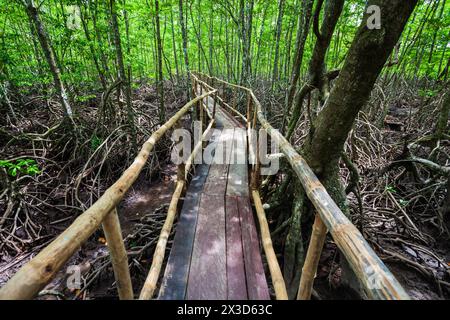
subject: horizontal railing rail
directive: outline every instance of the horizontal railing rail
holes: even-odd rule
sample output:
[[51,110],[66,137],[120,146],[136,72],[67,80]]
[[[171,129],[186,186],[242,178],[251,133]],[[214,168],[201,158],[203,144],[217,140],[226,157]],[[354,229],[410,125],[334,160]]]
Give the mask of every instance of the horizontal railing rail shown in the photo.
[[[285,283],[273,246],[270,234],[269,227],[261,201],[258,190],[252,190],[252,197],[254,201],[258,220],[261,232],[262,242],[274,288],[276,300],[287,300],[288,296]],[[216,94],[214,104],[213,113],[215,113],[217,103],[223,107],[230,110],[243,120],[246,123],[248,123],[248,117],[243,116],[236,108],[226,103],[223,98]],[[193,87],[201,86],[204,89],[211,89],[214,88],[204,81],[200,80],[194,73],[190,73],[193,79]],[[250,148],[250,157],[253,157],[255,151]]]
[[[193,152],[186,163],[178,166],[177,181],[175,191],[169,207],[168,213],[157,244],[148,276],[139,297],[141,299],[151,299],[154,295],[164,259],[168,239],[176,216],[178,204],[187,183],[188,173],[192,166],[195,155],[203,149],[205,139],[214,125],[217,105],[232,111],[247,124],[248,134],[251,136],[259,123],[276,143],[296,174],[307,195],[317,212],[300,282],[298,295],[298,299],[309,299],[322,248],[328,231],[349,263],[358,278],[368,297],[374,299],[410,299],[406,292],[356,228],[338,207],[304,159],[296,151],[280,132],[272,127],[265,117],[260,103],[251,89],[230,83],[220,79],[196,72],[192,74],[192,87],[194,98],[182,108],[147,140],[133,163],[113,185],[88,209],[75,220],[69,227],[34,258],[26,264],[0,289],[0,299],[30,299],[36,296],[52,279],[68,260],[93,233],[102,225],[107,241],[120,299],[134,299],[128,265],[128,257],[125,249],[116,208],[128,190],[137,179],[158,140],[169,130],[180,123],[181,118],[195,106],[201,123],[203,139],[194,148]],[[273,247],[268,224],[259,194],[260,166],[257,150],[249,142],[249,155],[254,160],[251,175],[251,193],[255,206],[260,227],[262,241],[277,299],[287,299],[286,286]],[[222,84],[224,93],[226,86],[236,90],[242,90],[247,97],[247,117],[239,112],[236,105],[236,92],[233,90],[233,101],[231,105],[219,96],[216,84]],[[203,101],[211,97],[215,100],[212,112]],[[211,119],[206,126],[205,113]]]
[[[248,97],[247,114],[247,121],[250,127],[256,129],[256,119],[277,144],[297,176],[309,199],[314,206],[318,214],[313,225],[313,233],[303,269],[298,296],[299,299],[310,299],[313,280],[316,272],[319,258],[327,232],[331,234],[334,241],[349,263],[360,282],[367,296],[372,299],[409,299],[408,295],[402,286],[377,255],[358,230],[340,209],[304,159],[283,136],[280,132],[272,127],[265,117],[260,103],[251,89],[230,83],[220,79],[196,72],[197,76],[207,82],[215,84],[219,83],[246,92]],[[252,186],[253,190],[258,190],[259,166],[258,161],[253,169]]]
[[[21,268],[0,290],[0,300],[21,300],[34,298],[53,278],[56,274],[90,236],[102,225],[107,240],[120,299],[133,299],[133,292],[128,265],[128,257],[125,249],[118,218],[116,208],[126,193],[136,180],[144,167],[155,145],[164,134],[178,123],[182,117],[202,100],[216,93],[215,89],[200,95],[188,103],[155,132],[151,136],[145,143],[132,164],[112,186],[106,190],[102,196],[89,208],[82,214],[60,235],[46,247],[35,257]],[[181,169],[184,177],[185,168]],[[180,190],[179,184],[176,190]]]

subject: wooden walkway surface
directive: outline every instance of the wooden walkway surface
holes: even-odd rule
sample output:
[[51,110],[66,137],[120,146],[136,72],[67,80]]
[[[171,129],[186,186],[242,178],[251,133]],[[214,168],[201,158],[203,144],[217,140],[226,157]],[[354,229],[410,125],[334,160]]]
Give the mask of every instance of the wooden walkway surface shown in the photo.
[[[239,300],[243,299],[256,300],[270,299],[266,278],[264,272],[258,236],[249,196],[248,173],[248,165],[219,161],[221,157],[247,156],[245,136],[240,135],[245,128],[227,112],[217,106],[216,119],[216,130],[210,143],[216,145],[213,164],[201,164],[196,167],[194,176],[186,194],[175,236],[159,295],[160,300]],[[219,145],[239,146],[227,151]],[[208,108],[212,111],[213,100],[209,98],[207,102]]]

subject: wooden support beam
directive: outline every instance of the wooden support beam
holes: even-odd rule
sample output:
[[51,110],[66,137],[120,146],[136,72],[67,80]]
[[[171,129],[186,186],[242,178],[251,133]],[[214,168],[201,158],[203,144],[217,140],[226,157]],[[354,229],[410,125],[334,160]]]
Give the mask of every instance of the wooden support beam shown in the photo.
[[394,300],[409,299],[409,296],[398,281],[376,254],[359,231],[343,213],[335,203],[319,180],[303,158],[298,154],[288,141],[282,136],[280,132],[274,129],[264,117],[260,103],[254,95],[252,91],[251,92],[256,108],[259,121],[263,127],[278,145],[293,169],[306,192],[309,199],[314,206],[325,225],[333,237],[336,244],[344,255],[360,281],[364,290],[369,297],[373,299],[383,299]]
[[152,261],[152,265],[139,297],[139,300],[150,300],[154,295],[156,288],[162,265],[164,260],[167,243],[170,235],[177,212],[178,204],[180,198],[182,193],[185,186],[185,180],[180,180],[182,181],[177,181],[175,191],[168,209],[167,217],[162,229],[155,251]]
[[118,292],[120,300],[133,300],[134,298],[128,262],[128,256],[125,248],[118,216],[116,209],[113,209],[105,218],[102,224],[103,229],[106,239],[108,248],[110,253],[110,257],[114,272]]
[[263,207],[259,193],[257,190],[252,190],[252,196],[255,206],[260,227],[262,242],[267,261],[269,268],[277,300],[288,300],[288,296],[284,279],[276,256],[270,234],[269,226],[267,220]]
[[316,214],[314,223],[312,229],[312,233],[307,253],[303,267],[301,277],[297,300],[310,300],[313,287],[314,279],[316,275],[319,262],[321,254],[325,241],[327,233],[327,229],[321,219],[319,215]]
[[192,100],[182,108],[168,121],[156,131],[152,135],[144,144],[141,150],[133,163],[111,187],[107,189],[103,195],[87,210],[82,214],[59,236],[45,248],[34,258],[20,269],[0,290],[0,300],[24,300],[31,299],[37,295],[39,291],[47,285],[68,260],[80,247],[97,229],[106,217],[120,202],[130,187],[136,180],[147,161],[157,141],[182,117],[201,99],[216,92],[217,91],[211,91]]
[[196,146],[195,146],[193,151],[186,162],[185,173],[185,177],[187,180],[187,174],[188,176],[191,167],[196,156],[198,152],[202,150],[203,142],[205,140],[209,133],[215,122],[215,120],[211,120],[208,126],[204,132],[201,141],[200,140]]

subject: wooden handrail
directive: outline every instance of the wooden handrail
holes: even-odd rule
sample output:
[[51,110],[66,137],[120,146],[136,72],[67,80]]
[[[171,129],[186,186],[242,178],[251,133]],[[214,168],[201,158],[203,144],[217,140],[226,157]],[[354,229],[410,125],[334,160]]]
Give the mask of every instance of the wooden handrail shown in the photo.
[[[247,122],[247,118],[241,113],[239,111],[228,104],[219,96],[217,95],[216,99],[218,100],[223,107],[225,107],[234,113],[238,116],[245,122]],[[195,82],[199,84],[203,87],[212,90],[217,90],[213,88],[205,82],[198,78],[195,74],[196,73],[191,73],[191,75]],[[211,77],[208,78],[212,79]]]
[[149,300],[154,296],[165,255],[168,238],[172,229],[176,214],[177,213],[178,203],[181,197],[182,192],[186,185],[187,176],[197,153],[202,150],[203,140],[205,140],[215,121],[213,118],[204,133],[203,133],[201,141],[198,142],[183,168],[184,170],[178,172],[175,191],[170,203],[168,213],[156,247],[149,273],[139,296],[139,300]]
[[[313,249],[317,251],[317,247],[323,239],[323,232],[329,231],[338,247],[344,255],[355,273],[368,297],[374,299],[410,299],[403,287],[376,254],[359,231],[343,213],[331,197],[302,156],[298,154],[292,146],[279,131],[273,128],[264,116],[261,105],[251,89],[230,83],[220,79],[201,74],[202,76],[232,87],[246,91],[252,98],[254,107],[260,124],[277,144],[295,172],[309,199],[314,206],[321,221],[327,228],[318,228],[322,234],[316,237],[318,243],[312,244]],[[308,263],[312,268],[317,267],[316,257],[310,252]],[[306,281],[309,285],[313,285],[311,281]]]
[[20,269],[0,290],[0,300],[22,300],[34,298],[52,279],[68,260],[80,247],[97,229],[103,222],[109,213],[113,212],[128,190],[136,180],[148,159],[150,154],[158,140],[170,129],[199,101],[206,97],[216,93],[215,89],[206,93],[192,100],[182,108],[168,121],[157,130],[151,136],[144,144],[141,150],[130,167],[124,171],[123,175],[109,188],[105,192],[93,205],[82,214],[59,236],[45,248],[34,258]]
[[255,206],[260,227],[261,233],[262,242],[267,261],[268,261],[269,269],[272,278],[272,282],[274,287],[276,299],[279,300],[288,300],[288,296],[286,287],[284,279],[279,265],[277,259],[273,246],[270,234],[269,226],[267,220],[265,213],[258,190],[252,190],[252,197],[254,201]]
[[[131,299],[133,295],[125,251],[115,208],[138,177],[157,141],[183,117],[193,106],[199,104],[200,117],[203,121],[203,99],[213,94],[219,98],[216,90],[193,74],[194,92],[197,83],[203,88],[212,90],[193,99],[176,113],[169,121],[154,132],[144,145],[133,163],[113,185],[87,210],[74,221],[68,228],[33,259],[19,270],[0,290],[0,299],[31,299],[49,282],[75,252],[102,223],[109,243],[109,247],[121,299]],[[248,96],[247,118],[231,107],[226,105],[243,118],[247,123],[248,130],[256,128],[256,119],[278,145],[293,169],[317,212],[313,230],[313,235],[306,258],[298,295],[299,299],[309,299],[314,276],[327,230],[330,232],[336,244],[344,255],[360,281],[368,297],[375,299],[409,299],[408,294],[376,254],[353,224],[341,211],[303,158],[295,150],[292,146],[264,117],[261,105],[251,89],[229,83],[220,79],[197,73],[203,77],[246,92]],[[147,300],[152,297],[155,290],[163,259],[168,236],[172,227],[178,201],[185,186],[187,173],[192,164],[193,155],[190,160],[179,172],[176,190],[169,209],[168,216],[160,237],[151,270],[140,297]],[[257,188],[258,165],[255,165],[252,177],[252,194],[258,214],[264,247],[275,288],[277,299],[286,299],[286,292],[284,282],[268,231],[267,222]],[[214,122],[214,109],[211,122],[202,136],[204,137],[212,127]],[[195,147],[194,154],[202,148],[202,141]]]

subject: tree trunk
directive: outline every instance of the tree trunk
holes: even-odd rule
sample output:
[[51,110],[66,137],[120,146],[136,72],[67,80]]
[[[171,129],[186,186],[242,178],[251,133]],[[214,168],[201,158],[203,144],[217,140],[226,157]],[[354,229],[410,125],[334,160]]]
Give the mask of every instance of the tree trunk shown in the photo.
[[306,42],[310,27],[310,24],[314,0],[303,0],[302,7],[302,13],[299,17],[297,34],[296,39],[295,58],[292,70],[292,74],[285,106],[285,112],[283,116],[283,124],[282,129],[284,130],[285,121],[288,115],[287,114],[291,108],[300,75],[304,52]]
[[188,49],[187,28],[186,23],[187,25],[187,20],[184,19],[183,4],[183,0],[179,0],[179,15],[181,30],[182,31],[183,53],[188,82],[187,80],[186,87],[188,93],[188,97],[191,98],[191,90],[188,89],[190,86],[191,81],[190,74],[189,60],[188,53]]
[[[110,0],[110,5],[111,21],[112,29],[114,40],[114,44],[116,52],[116,56],[118,68],[118,77],[120,81],[124,84],[126,89],[124,90],[126,102],[127,110],[127,119],[132,131],[132,141],[134,146],[136,146],[136,130],[134,122],[134,116],[131,104],[131,78],[127,78],[124,64],[122,47],[120,34],[118,22],[117,11],[116,7],[115,0]],[[123,92],[123,87],[121,84],[118,89]],[[131,74],[128,75],[131,77]],[[119,101],[120,104],[120,98]]]
[[27,13],[30,19],[33,23],[35,27],[37,35],[51,72],[54,82],[55,87],[66,116],[72,119],[73,117],[73,113],[65,87],[61,78],[61,73],[56,60],[50,39],[40,18],[39,14],[38,9],[34,4],[34,0],[27,0],[24,3]]
[[272,80],[272,87],[271,85],[272,91],[274,87],[274,83],[279,80],[279,72],[278,68],[279,58],[279,52],[280,40],[282,28],[283,13],[284,7],[284,0],[279,0],[278,11],[277,25],[275,37],[275,53],[273,69]]
[[107,82],[103,71],[101,70],[97,56],[88,28],[84,13],[82,7],[83,7],[83,3],[79,0],[78,0],[78,4],[80,8],[80,17],[85,35],[91,53],[91,57],[98,73],[98,75],[104,91],[108,90],[107,89]]
[[157,89],[158,87],[159,103],[160,106],[159,111],[159,119],[161,126],[165,121],[165,112],[164,97],[163,76],[162,53],[162,46],[160,26],[159,7],[159,0],[155,0],[155,17],[156,27],[157,49],[157,56],[158,74]]
[[[347,55],[346,61],[333,89],[326,100],[324,107],[312,125],[313,129],[306,138],[302,153],[333,199],[345,214],[349,213],[345,193],[339,177],[339,161],[347,136],[353,125],[356,116],[367,100],[375,82],[392,50],[397,42],[404,27],[418,0],[410,1],[395,2],[388,0],[372,0],[368,3],[377,5],[381,8],[382,16],[382,29],[369,30],[366,25],[367,15],[363,18],[363,22],[356,34],[351,47]],[[304,201],[304,193],[298,191],[296,196],[285,246],[285,277],[289,295],[292,298],[296,292],[304,258],[302,254],[304,245],[301,234],[309,228],[304,224],[312,221],[313,212],[308,202]],[[320,90],[322,95],[327,94],[320,85],[322,81],[327,81],[324,64],[325,54],[330,42],[332,34],[343,5],[343,1],[327,1],[321,30],[319,33],[318,22],[320,5],[316,8],[314,32],[318,39],[316,43],[310,65],[307,85],[303,87],[297,95],[295,108],[299,107],[299,103],[314,87]],[[353,277],[343,261],[344,272],[350,283]],[[294,127],[290,126],[288,134],[292,134]],[[301,189],[297,181],[294,189]]]
[[175,61],[176,75],[177,81],[179,81],[179,76],[180,78],[178,63],[177,48],[175,38],[174,23],[173,12],[172,7],[170,11],[171,25],[172,41],[173,51],[174,63]]
[[325,6],[323,21],[320,31],[318,26],[321,7],[324,0],[319,0],[314,16],[314,22],[313,29],[317,39],[313,51],[312,57],[309,64],[308,77],[306,84],[299,90],[295,99],[293,114],[290,120],[286,136],[289,140],[295,130],[301,112],[303,101],[307,94],[317,87],[319,91],[322,104],[326,99],[329,93],[329,80],[326,75],[325,57],[338,20],[343,8],[344,0],[327,0]]
[[380,0],[371,0],[368,5],[377,5],[381,8],[382,18],[381,29],[369,30],[366,25],[368,14],[364,18],[362,24],[357,32],[350,48],[344,65],[322,111],[318,116],[315,122],[315,130],[306,138],[303,153],[306,160],[319,178],[332,197],[343,211],[347,211],[345,192],[339,178],[339,160],[344,148],[345,142],[357,115],[368,99],[375,82],[399,38],[409,17],[417,4],[417,0],[402,1]]
[[251,75],[251,55],[250,57],[251,47],[252,26],[253,14],[254,0],[244,1],[245,0],[240,0],[240,36],[242,44],[242,64],[241,77],[240,81],[241,85],[248,85],[248,82]]

